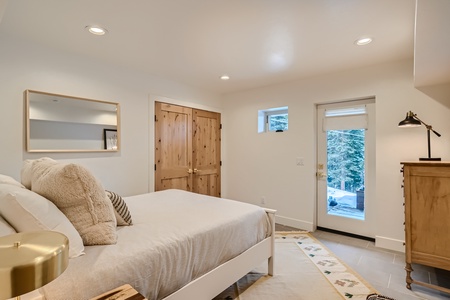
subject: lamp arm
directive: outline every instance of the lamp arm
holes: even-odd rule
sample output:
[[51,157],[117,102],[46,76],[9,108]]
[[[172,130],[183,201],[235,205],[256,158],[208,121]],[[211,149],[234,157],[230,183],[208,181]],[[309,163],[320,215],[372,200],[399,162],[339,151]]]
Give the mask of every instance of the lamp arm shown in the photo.
[[436,135],[439,137],[442,135],[440,134],[431,128],[431,127],[430,125],[430,130]]
[[432,131],[433,133],[439,137],[442,135],[440,134],[433,129],[431,125],[429,125],[420,119],[417,115],[418,114],[413,113],[413,117],[422,123],[427,129],[428,130]]

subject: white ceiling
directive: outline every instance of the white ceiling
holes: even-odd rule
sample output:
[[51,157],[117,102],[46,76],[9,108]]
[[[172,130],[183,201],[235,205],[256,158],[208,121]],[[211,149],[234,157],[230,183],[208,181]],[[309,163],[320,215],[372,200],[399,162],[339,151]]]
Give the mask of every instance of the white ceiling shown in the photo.
[[[413,57],[414,35],[415,0],[128,0],[76,0],[72,1],[52,0],[9,0],[2,20],[0,8],[0,33],[11,35],[79,55],[153,74],[219,93],[228,93],[287,81]],[[106,36],[92,36],[84,28],[92,23],[109,29]],[[354,45],[354,41],[361,36],[371,36],[374,40],[371,44],[361,47]],[[225,73],[232,78],[223,82],[218,78]]]

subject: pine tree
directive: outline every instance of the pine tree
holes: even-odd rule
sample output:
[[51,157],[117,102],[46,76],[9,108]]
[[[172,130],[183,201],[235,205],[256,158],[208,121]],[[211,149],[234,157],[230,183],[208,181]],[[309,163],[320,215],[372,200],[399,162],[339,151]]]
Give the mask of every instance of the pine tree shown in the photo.
[[364,129],[357,129],[353,130],[331,130],[327,132],[328,176],[328,186],[346,191],[353,192],[364,186],[364,160],[365,156],[364,147],[364,137],[365,133]]
[[288,128],[288,115],[286,114],[281,114],[279,115],[273,115],[269,118],[270,126],[271,130],[287,130]]

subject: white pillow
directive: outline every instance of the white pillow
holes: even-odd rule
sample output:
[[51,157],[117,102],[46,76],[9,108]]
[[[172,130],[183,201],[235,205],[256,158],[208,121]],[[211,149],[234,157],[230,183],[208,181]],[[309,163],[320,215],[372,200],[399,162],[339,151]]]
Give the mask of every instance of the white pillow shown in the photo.
[[24,186],[13,178],[9,176],[1,174],[0,175],[0,183],[6,184],[10,184],[18,186],[23,188]]
[[5,236],[16,233],[15,229],[5,220],[4,220],[2,216],[0,216],[0,237]]
[[84,254],[84,246],[80,236],[74,227],[63,213],[49,200],[27,189],[18,187],[13,185],[4,184],[0,184],[0,214],[19,232],[23,232],[41,230],[50,230],[59,232],[67,236],[69,240],[69,257],[73,258]]
[[[22,187],[17,185],[4,182],[0,182],[0,202],[4,196],[5,197],[8,193],[20,190],[26,189],[26,188],[22,186]],[[0,211],[0,216],[1,214],[1,209]]]

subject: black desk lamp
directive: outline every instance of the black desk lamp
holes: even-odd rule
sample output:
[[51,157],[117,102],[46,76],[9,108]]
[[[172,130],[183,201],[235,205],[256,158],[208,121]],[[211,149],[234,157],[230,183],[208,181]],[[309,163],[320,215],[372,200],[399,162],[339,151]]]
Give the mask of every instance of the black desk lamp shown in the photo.
[[441,158],[432,158],[431,155],[430,135],[430,131],[431,131],[439,137],[441,136],[439,133],[432,129],[432,126],[427,124],[417,117],[418,116],[411,111],[410,111],[406,114],[406,118],[397,125],[400,127],[418,127],[422,125],[422,124],[426,127],[427,131],[428,153],[428,157],[426,158],[419,158],[420,161],[441,161]]

